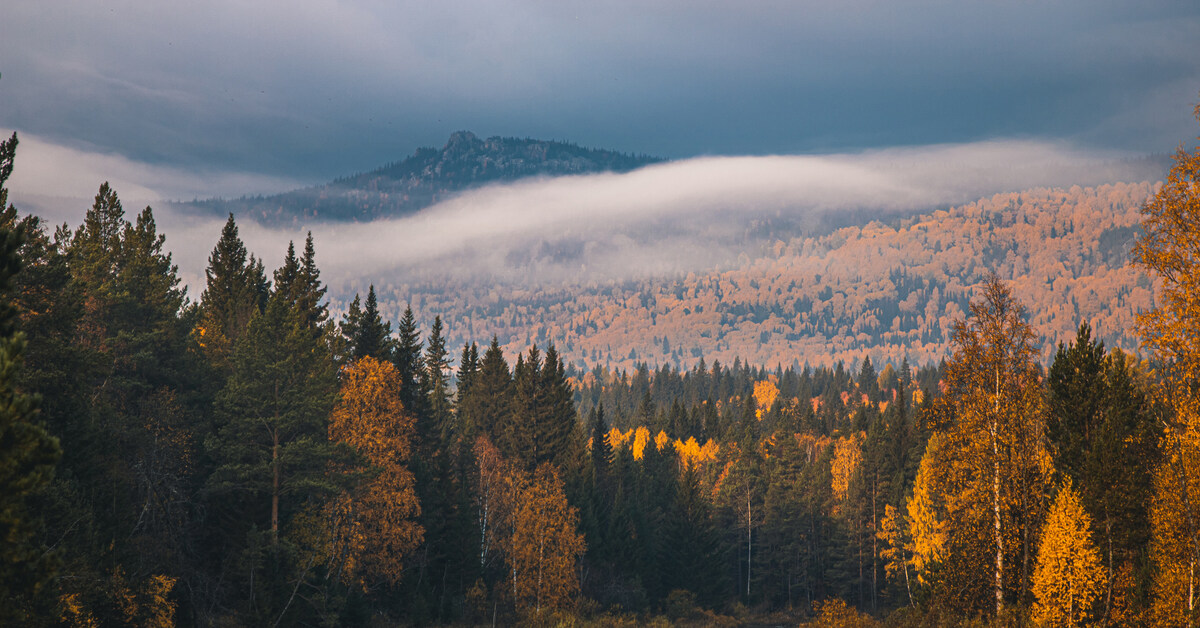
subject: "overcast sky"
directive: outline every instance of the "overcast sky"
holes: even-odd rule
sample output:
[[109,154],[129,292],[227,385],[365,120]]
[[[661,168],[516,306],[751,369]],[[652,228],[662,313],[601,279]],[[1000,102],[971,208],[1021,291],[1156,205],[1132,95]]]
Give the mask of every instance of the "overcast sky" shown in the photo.
[[[464,129],[483,135],[527,136],[669,157],[845,152],[868,148],[1005,139],[1050,139],[1089,149],[1163,153],[1198,135],[1190,110],[1200,95],[1200,3],[1079,1],[909,2],[881,0],[745,2],[669,1],[404,2],[395,0],[160,2],[124,0],[17,0],[6,2],[0,22],[0,127],[19,131],[45,162],[27,169],[60,173],[67,188],[73,175],[93,189],[111,168],[135,185],[168,197],[265,192],[360,171],[406,156],[419,146],[441,146],[452,131]],[[50,180],[33,191],[50,194]]]

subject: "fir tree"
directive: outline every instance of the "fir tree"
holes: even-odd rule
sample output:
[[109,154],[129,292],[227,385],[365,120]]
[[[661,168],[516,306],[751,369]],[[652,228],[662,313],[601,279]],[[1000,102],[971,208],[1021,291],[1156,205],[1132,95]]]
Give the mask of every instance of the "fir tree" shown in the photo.
[[476,437],[480,434],[479,420],[481,399],[476,390],[476,382],[479,377],[480,366],[476,343],[465,343],[462,351],[457,377],[457,395],[456,404],[460,437],[465,447],[472,447]]

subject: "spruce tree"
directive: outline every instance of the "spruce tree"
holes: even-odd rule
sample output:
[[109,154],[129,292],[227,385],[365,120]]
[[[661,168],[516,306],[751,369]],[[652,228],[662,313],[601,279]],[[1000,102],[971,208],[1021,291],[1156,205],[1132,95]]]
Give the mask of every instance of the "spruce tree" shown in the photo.
[[379,312],[376,294],[374,286],[370,284],[363,312],[363,317],[357,331],[358,335],[356,341],[356,353],[359,358],[369,356],[382,360],[391,358],[392,348],[391,325],[383,320]]
[[201,296],[199,341],[208,351],[210,358],[223,363],[227,361],[230,352],[245,330],[252,316],[262,310],[268,296],[268,286],[262,263],[249,254],[239,236],[234,216],[230,214],[217,243],[209,257],[208,266],[205,271],[206,286]]
[[401,382],[401,400],[405,408],[420,420],[427,414],[427,400],[421,389],[420,382],[424,368],[421,352],[422,344],[411,306],[407,306],[398,328],[398,335],[392,359]]
[[479,408],[475,420],[482,434],[486,434],[495,443],[500,443],[505,437],[501,434],[510,427],[509,421],[512,411],[511,407],[513,387],[512,377],[508,364],[498,343],[498,339],[494,336],[480,363],[480,371],[473,388],[479,400]]
[[449,378],[449,354],[446,349],[442,323],[440,315],[435,317],[429,336],[424,359],[424,368],[420,385],[426,394],[429,411],[425,433],[428,440],[427,446],[436,449],[449,442],[453,429],[453,411]]
[[1056,467],[1072,476],[1081,487],[1091,483],[1082,474],[1085,470],[1085,458],[1098,434],[1103,417],[1103,404],[1106,397],[1105,382],[1105,351],[1103,343],[1091,339],[1091,327],[1085,322],[1079,326],[1075,341],[1065,347],[1060,343],[1053,363],[1047,375],[1048,409],[1046,420],[1046,435],[1051,445]]
[[389,360],[392,356],[392,343],[390,323],[384,322],[378,310],[377,300],[373,285],[370,285],[365,305],[360,307],[360,297],[356,294],[341,325],[341,331],[348,344],[348,356],[351,360],[356,361],[368,356],[382,360]]
[[540,373],[538,400],[539,406],[535,414],[537,422],[535,435],[537,451],[535,466],[545,462],[552,462],[567,478],[579,471],[575,467],[579,459],[576,414],[572,392],[556,348],[551,344],[547,349],[543,366]]
[[356,293],[348,308],[347,312],[338,326],[340,334],[336,349],[338,356],[339,362],[346,363],[356,361],[354,346],[362,316],[361,297]]
[[472,447],[475,439],[480,433],[478,419],[480,412],[481,400],[475,384],[479,376],[480,367],[477,346],[473,343],[465,343],[462,351],[457,377],[457,392],[456,405],[460,437],[464,446],[468,449]]

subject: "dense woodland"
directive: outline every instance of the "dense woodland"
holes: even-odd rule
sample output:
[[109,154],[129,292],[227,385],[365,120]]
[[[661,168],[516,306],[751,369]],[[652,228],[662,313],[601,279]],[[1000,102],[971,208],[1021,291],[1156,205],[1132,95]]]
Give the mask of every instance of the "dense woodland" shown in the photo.
[[[950,358],[915,369],[905,360],[766,369],[739,360],[654,368],[573,370],[552,343],[525,348],[511,360],[494,337],[450,348],[441,317],[422,330],[411,308],[397,321],[384,320],[372,288],[340,317],[331,316],[311,234],[300,250],[290,246],[274,270],[244,247],[232,215],[212,252],[200,300],[187,300],[150,208],[127,216],[115,191],[103,184],[78,228],[49,227],[0,200],[0,448],[0,625],[330,625],[587,623],[625,625],[670,621],[702,625],[817,620],[824,625],[1083,624],[1176,626],[1194,624],[1200,510],[1191,500],[1200,488],[1200,351],[1197,314],[1200,152],[1180,151],[1170,178],[1144,206],[1133,260],[1162,284],[1158,305],[1130,324],[1150,352],[1144,360],[1098,342],[1087,320],[1045,360],[1032,319],[1012,285],[990,274],[948,327]],[[0,188],[13,169],[16,135],[0,146]]]
[[[382,278],[377,286],[381,310],[398,317],[407,305],[442,316],[455,344],[496,335],[510,357],[533,344],[555,343],[566,361],[582,369],[601,364],[635,371],[639,362],[690,368],[702,358],[730,363],[736,358],[769,367],[850,364],[869,356],[877,363],[935,363],[952,352],[952,323],[965,315],[971,298],[994,271],[1030,310],[1030,322],[1042,339],[1040,359],[1048,361],[1058,343],[1072,340],[1080,321],[1088,321],[1107,346],[1134,352],[1138,339],[1130,333],[1137,313],[1153,304],[1156,288],[1144,269],[1127,263],[1141,218],[1139,208],[1156,190],[1149,182],[1001,193],[959,207],[881,222],[867,219],[856,225],[826,225],[815,233],[797,235],[798,226],[780,217],[759,218],[741,237],[748,254],[717,269],[623,281],[596,280],[538,285],[497,285],[492,278],[435,277],[417,281]],[[568,258],[562,264],[585,262]]]

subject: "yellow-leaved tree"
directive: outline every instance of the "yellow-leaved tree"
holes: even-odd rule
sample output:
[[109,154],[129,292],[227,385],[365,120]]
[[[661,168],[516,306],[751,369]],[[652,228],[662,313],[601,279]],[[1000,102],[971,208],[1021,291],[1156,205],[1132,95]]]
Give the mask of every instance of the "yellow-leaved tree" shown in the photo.
[[[1146,345],[1150,347],[1162,369],[1164,397],[1170,411],[1163,418],[1162,461],[1156,473],[1150,516],[1152,529],[1151,556],[1157,568],[1152,605],[1153,617],[1163,625],[1194,625],[1197,617],[1197,562],[1200,557],[1200,512],[1195,497],[1200,489],[1200,333],[1200,209],[1200,147],[1179,147],[1166,182],[1142,208],[1142,233],[1132,251],[1133,263],[1148,271],[1160,286],[1156,306],[1138,315],[1137,327]],[[1200,121],[1200,104],[1193,111]]]
[[518,611],[527,615],[539,616],[544,609],[559,608],[580,589],[575,563],[584,555],[586,547],[583,536],[578,530],[578,511],[568,503],[562,482],[551,463],[543,463],[534,472],[528,483],[521,490],[513,509],[511,534],[506,552]]
[[765,413],[769,412],[773,404],[779,393],[779,390],[774,381],[766,380],[755,382],[753,391],[753,395],[756,405],[756,418],[761,420]]
[[910,605],[913,603],[906,548],[906,537],[905,520],[901,512],[890,504],[886,504],[884,516],[876,533],[876,537],[885,544],[879,555],[885,560],[885,572],[888,578],[897,579],[902,573]]
[[1068,479],[1053,503],[1043,530],[1033,580],[1033,590],[1036,600],[1033,610],[1033,619],[1040,625],[1049,627],[1076,626],[1089,621],[1106,587],[1106,572],[1098,552],[1091,539],[1091,518],[1080,504],[1079,497]]
[[908,562],[915,570],[919,585],[930,585],[930,573],[933,567],[941,563],[945,554],[946,538],[945,525],[940,517],[939,506],[937,502],[936,471],[934,466],[937,459],[941,436],[935,431],[926,446],[926,452],[921,461],[913,487],[913,495],[907,499],[907,516],[911,540],[907,548],[910,557]]
[[1026,320],[1026,311],[994,273],[984,282],[982,298],[970,304],[970,317],[955,324],[952,339],[955,351],[946,368],[946,398],[951,417],[939,431],[944,438],[934,462],[946,510],[947,538],[944,583],[942,599],[961,612],[992,612],[1001,617],[1006,603],[1030,603],[1030,579],[1037,535],[1047,508],[1053,470],[1044,442],[1045,406],[1035,334]]
[[326,551],[330,572],[367,589],[378,583],[396,584],[401,577],[405,560],[423,538],[423,529],[417,521],[420,511],[413,476],[407,465],[414,433],[414,418],[403,407],[400,400],[400,378],[393,364],[365,357],[347,366],[342,375],[341,399],[330,417],[329,434],[331,441],[349,444],[368,461],[374,474],[370,479],[333,500],[324,514],[329,529]]

